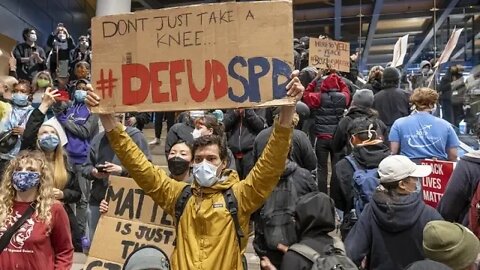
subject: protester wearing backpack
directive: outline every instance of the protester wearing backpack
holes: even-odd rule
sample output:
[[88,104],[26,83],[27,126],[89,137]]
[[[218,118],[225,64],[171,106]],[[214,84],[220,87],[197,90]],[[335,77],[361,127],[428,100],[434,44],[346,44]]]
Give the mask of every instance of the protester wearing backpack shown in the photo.
[[[299,242],[289,247],[283,258],[280,269],[285,270],[300,270],[321,269],[325,270],[336,269],[345,269],[343,270],[357,269],[351,260],[346,257],[343,249],[343,245],[340,240],[332,238],[329,233],[335,230],[335,209],[333,200],[329,198],[326,194],[318,192],[313,192],[299,198],[295,211],[296,232]],[[316,253],[323,259],[318,260],[319,263],[314,264],[307,254],[309,252],[313,254]],[[326,265],[336,265],[337,263],[341,265],[334,268]]]
[[349,141],[352,147],[352,153],[338,162],[335,166],[335,173],[332,178],[330,195],[335,202],[335,206],[345,213],[341,227],[342,239],[345,239],[348,232],[353,226],[364,207],[369,201],[379,182],[377,171],[378,166],[382,160],[390,155],[390,150],[377,136],[376,130],[378,128],[375,120],[367,117],[363,117],[352,120],[348,129]]
[[[479,187],[480,179],[480,150],[465,154],[457,163],[448,183],[446,190],[437,207],[438,210],[445,220],[452,222],[457,222],[469,227],[474,232],[479,231],[478,222],[470,222],[469,216],[470,212],[474,216],[479,217],[476,207],[471,208],[471,205],[477,206],[475,205],[480,202],[480,191]],[[480,130],[477,125],[476,131],[477,136],[480,140]],[[480,235],[476,233],[478,237]]]
[[297,242],[297,238],[295,232],[295,227],[294,216],[298,198],[311,192],[318,191],[316,180],[309,170],[300,167],[292,160],[290,150],[289,159],[286,163],[285,170],[276,187],[266,201],[263,207],[254,215],[255,233],[253,244],[255,251],[259,257],[266,256],[278,269],[282,260],[283,253],[277,250],[278,243],[288,246]]
[[376,124],[376,137],[383,140],[388,137],[387,127],[378,117],[378,113],[372,108],[374,96],[372,91],[368,89],[362,89],[356,91],[353,97],[351,106],[348,110],[345,115],[340,121],[335,131],[333,139],[333,150],[338,153],[345,153],[347,155],[351,154],[352,150],[352,145],[348,142],[351,138],[350,134],[348,134],[348,129],[352,121],[357,118],[370,118],[374,120]]
[[357,222],[348,235],[345,242],[347,254],[355,264],[360,265],[366,257],[366,269],[387,270],[401,270],[413,262],[424,259],[422,243],[423,229],[429,221],[443,219],[437,211],[424,203],[421,197],[419,178],[428,176],[433,169],[427,165],[417,165],[405,156],[394,155],[386,158],[379,164],[378,171],[380,178],[381,188],[375,192],[370,202],[363,211]]
[[340,76],[333,72],[320,82],[316,80],[309,84],[304,93],[303,100],[311,110],[314,119],[314,129],[316,138],[315,149],[317,157],[317,171],[318,187],[321,192],[328,193],[328,161],[330,158],[331,164],[335,164],[339,158],[337,153],[333,149],[333,135],[338,124],[350,102],[351,93],[348,87],[344,81]]

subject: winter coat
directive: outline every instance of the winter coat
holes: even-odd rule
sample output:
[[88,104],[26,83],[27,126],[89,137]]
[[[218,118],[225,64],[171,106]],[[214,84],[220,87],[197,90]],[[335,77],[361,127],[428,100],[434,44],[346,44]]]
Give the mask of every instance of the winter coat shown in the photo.
[[379,119],[383,121],[388,127],[391,127],[395,121],[399,118],[410,115],[409,94],[405,91],[401,89],[397,88],[386,88],[379,92],[374,96],[373,108],[379,113]]
[[446,188],[445,192],[438,205],[437,209],[444,219],[451,222],[456,222],[468,226],[469,222],[468,212],[470,208],[470,203],[476,191],[477,186],[480,181],[480,151],[474,151],[476,152],[469,153],[463,156],[457,163]]
[[[46,69],[46,58],[47,60],[46,54],[43,48],[37,44],[32,47],[26,43],[20,43],[14,47],[12,53],[16,61],[16,74],[18,79],[23,79],[31,81],[36,74],[37,73]],[[37,52],[43,61],[42,63],[34,63],[31,61],[22,64],[21,58],[30,58],[33,52]]]
[[[281,177],[281,181],[291,179],[293,183],[297,197],[298,198],[311,192],[318,191],[317,181],[310,171],[300,167],[295,162],[287,161],[284,172]],[[265,239],[263,221],[260,213],[262,208],[254,214],[255,228],[255,237],[253,241],[253,246],[258,256],[266,256],[276,265],[280,265],[283,255],[282,251],[268,249],[267,244]]]
[[[315,170],[317,165],[317,159],[315,153],[311,144],[308,138],[304,132],[296,129],[293,131],[292,144],[292,148],[290,156],[291,160],[295,162],[299,166],[308,170],[311,171]],[[255,140],[253,148],[255,161],[259,159],[269,139],[273,129],[273,127],[269,127],[269,128],[262,130],[257,136]]]
[[[327,234],[331,232],[335,229],[335,220],[334,203],[327,195],[319,196],[315,191],[300,198],[296,208],[296,212],[297,234],[300,240],[299,243],[302,244],[307,245],[321,254],[324,254],[328,247],[334,243],[333,238]],[[283,258],[280,270],[310,270],[312,266],[312,262],[301,255],[293,251],[287,251],[283,257]]]
[[[352,185],[353,183],[353,175],[355,171],[349,161],[345,157],[343,159],[337,162],[333,171],[331,183],[330,194],[331,198],[335,201],[335,207],[347,213],[354,208],[353,201],[354,197],[354,193]],[[353,149],[352,154],[357,163],[362,168],[369,169],[378,168],[379,163],[386,157],[390,155],[390,149],[381,142],[371,145],[363,145],[357,146]]]
[[[264,155],[258,161],[245,180],[240,181],[237,172],[227,169],[222,174],[222,180],[208,188],[199,187],[194,180],[192,187],[193,193],[192,198],[187,202],[181,218],[176,223],[178,224],[176,246],[171,257],[171,265],[173,270],[182,269],[232,269],[243,269],[241,256],[245,250],[248,240],[247,236],[242,239],[239,247],[233,220],[226,207],[222,192],[231,188],[238,202],[238,216],[241,229],[247,235],[249,224],[250,215],[261,206],[277,184],[285,166],[293,128],[287,128],[276,124],[271,138],[264,151]],[[174,216],[176,202],[183,189],[187,186],[187,183],[174,180],[168,177],[166,172],[150,163],[138,147],[123,129],[120,123],[116,128],[106,134],[114,151],[131,176],[144,191],[169,214]],[[221,208],[217,207],[221,203]]]
[[228,146],[234,154],[241,153],[245,153],[251,151],[253,148],[253,144],[257,135],[266,127],[265,113],[265,109],[245,109],[242,115],[233,110],[228,110],[224,116],[223,122],[225,126],[225,131],[228,136]]
[[370,108],[353,106],[352,105],[346,113],[344,118],[342,118],[337,126],[333,139],[332,147],[334,152],[340,153],[346,148],[347,151],[345,152],[347,155],[351,153],[352,148],[349,142],[350,138],[348,131],[350,125],[353,120],[357,118],[363,117],[374,118],[376,122],[377,126],[377,138],[388,139],[388,134],[387,127],[382,120],[378,119],[378,113],[374,110]]
[[[92,181],[89,204],[98,206],[104,198],[109,185],[108,178],[102,179],[95,178],[92,174],[93,168],[98,164],[103,164],[107,161],[114,164],[122,166],[122,172],[120,176],[128,177],[128,173],[116,155],[111,147],[105,132],[101,133],[96,135],[92,140],[91,146],[88,159],[82,166],[82,175],[87,179]],[[132,127],[126,127],[126,131],[128,135],[141,150],[144,153],[148,160],[152,160],[148,144],[142,132],[136,128]]]
[[437,211],[424,203],[420,193],[414,193],[407,195],[394,195],[394,197],[382,191],[377,191],[373,196],[370,202],[363,211],[358,220],[346,238],[345,244],[348,257],[359,266],[366,256],[368,263],[367,269],[388,270],[401,270],[413,262],[424,259],[423,248],[423,229],[428,222],[434,220],[443,220]]
[[382,84],[380,80],[372,80],[363,86],[363,89],[368,89],[372,90],[374,94],[375,94],[381,91],[382,89]]
[[332,139],[336,128],[339,122],[350,102],[350,90],[340,76],[336,74],[332,74],[321,81],[314,81],[310,83],[304,93],[303,99],[305,103],[311,110],[314,120],[314,130],[317,138],[327,140]]

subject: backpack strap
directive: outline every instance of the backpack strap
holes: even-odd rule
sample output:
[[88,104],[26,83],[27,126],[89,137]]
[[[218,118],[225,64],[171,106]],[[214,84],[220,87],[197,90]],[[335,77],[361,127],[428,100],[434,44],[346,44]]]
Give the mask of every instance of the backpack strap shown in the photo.
[[348,155],[345,157],[348,162],[350,163],[354,170],[355,171],[361,170],[361,169],[358,165],[355,159],[352,155]]
[[176,227],[178,228],[179,221],[182,214],[188,201],[192,195],[192,190],[190,185],[188,185],[184,187],[179,197],[176,202],[175,207],[175,211]]
[[234,224],[236,232],[238,243],[241,250],[241,240],[244,236],[244,235],[241,228],[238,216],[238,205],[237,200],[231,188],[230,188],[223,192],[224,199],[227,207],[232,217]]
[[3,251],[8,245],[10,241],[13,236],[20,228],[26,221],[28,219],[31,217],[35,210],[36,205],[36,201],[32,203],[29,206],[22,215],[10,228],[6,230],[0,239],[0,255]]
[[316,251],[310,247],[306,245],[297,243],[298,244],[294,244],[288,248],[289,251],[293,251],[301,255],[309,260],[314,263],[316,262],[319,257],[321,257],[321,255]]

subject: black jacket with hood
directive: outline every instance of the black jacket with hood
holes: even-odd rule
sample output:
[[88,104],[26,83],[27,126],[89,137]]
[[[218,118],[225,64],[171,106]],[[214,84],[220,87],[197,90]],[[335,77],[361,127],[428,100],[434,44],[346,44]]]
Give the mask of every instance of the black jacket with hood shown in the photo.
[[[92,175],[92,171],[95,165],[99,164],[103,164],[107,161],[114,164],[122,166],[122,171],[121,176],[128,177],[128,172],[121,164],[120,160],[118,159],[110,145],[107,137],[105,136],[105,132],[101,132],[92,139],[90,151],[87,160],[82,167],[82,175],[87,179],[92,181],[92,184],[89,202],[90,204],[98,206],[105,196],[108,186],[109,186],[107,178],[103,179],[97,179]],[[128,134],[138,146],[150,161],[152,159],[150,153],[148,144],[142,132],[136,128],[132,127],[125,127]]]
[[390,195],[383,191],[376,191],[370,202],[363,211],[359,219],[346,238],[345,243],[347,254],[355,264],[360,265],[365,257],[367,257],[367,269],[386,270],[400,270],[412,263],[424,259],[423,248],[423,229],[428,222],[434,220],[443,220],[437,211],[424,203],[420,193],[412,193],[408,195]]
[[[330,194],[331,198],[335,201],[335,207],[345,212],[349,212],[353,207],[354,192],[352,186],[354,170],[349,161],[345,157],[335,165],[335,169],[333,172],[331,183]],[[385,158],[390,155],[390,150],[384,143],[379,141],[377,144],[367,145],[358,145],[353,149],[352,154],[354,158],[361,167],[362,168],[369,169],[378,168],[379,163]]]
[[362,107],[352,106],[348,110],[344,117],[340,121],[336,129],[334,134],[332,146],[334,151],[338,153],[342,152],[346,148],[345,154],[351,154],[352,148],[349,142],[348,130],[350,125],[353,120],[357,118],[364,117],[375,119],[377,126],[377,138],[381,137],[384,139],[388,139],[388,132],[387,127],[382,120],[378,119],[378,114],[375,110],[366,107]]
[[259,132],[263,130],[266,126],[265,113],[265,109],[244,109],[244,115],[239,114],[234,110],[228,110],[224,116],[223,122],[225,126],[225,131],[228,135],[228,145],[233,154],[250,152],[252,150],[254,141]]
[[[292,142],[292,149],[290,154],[291,160],[298,164],[301,167],[311,171],[315,170],[317,165],[317,159],[313,148],[306,134],[302,131],[294,129],[293,133]],[[269,128],[262,130],[257,136],[254,142],[253,148],[254,152],[254,158],[256,162],[259,159],[269,139],[273,129],[273,127],[269,127]]]
[[448,183],[446,190],[437,207],[438,210],[445,220],[452,222],[456,222],[468,226],[469,222],[468,212],[470,208],[470,203],[473,196],[480,181],[480,151],[474,151],[476,152],[469,153],[463,156],[457,163]]
[[[297,195],[297,199],[304,195],[318,190],[316,180],[311,173],[311,172],[305,169],[298,166],[295,162],[287,160],[284,172],[280,179],[280,181],[287,179],[290,176],[293,181],[295,189]],[[262,223],[260,212],[261,212],[262,208],[261,208],[253,215],[255,223],[255,237],[253,242],[253,246],[256,253],[260,256],[266,256],[270,259],[273,264],[278,265],[280,264],[283,256],[282,252],[275,250],[269,250],[265,241],[264,230]]]
[[399,118],[410,115],[409,93],[402,89],[398,88],[386,88],[376,94],[375,93],[373,107],[379,114],[379,119],[383,121],[388,127],[391,127],[395,121]]
[[[312,192],[299,199],[296,208],[296,229],[300,244],[306,245],[315,250],[320,254],[324,254],[327,250],[334,242],[333,238],[327,234],[335,230],[335,213],[333,200],[329,198],[327,194],[316,192]],[[293,251],[287,251],[283,257],[280,270],[310,270],[312,266],[312,262],[301,255]]]

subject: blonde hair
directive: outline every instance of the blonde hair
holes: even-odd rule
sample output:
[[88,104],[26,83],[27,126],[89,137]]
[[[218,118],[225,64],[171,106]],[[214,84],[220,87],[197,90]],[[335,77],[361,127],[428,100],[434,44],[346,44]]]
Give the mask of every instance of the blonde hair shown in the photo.
[[40,76],[42,75],[46,75],[48,78],[48,79],[50,82],[49,86],[46,87],[52,87],[53,83],[53,80],[49,72],[47,71],[39,71],[34,77],[32,81],[32,94],[36,92],[39,88],[37,82]]
[[434,107],[437,102],[439,98],[439,94],[434,90],[429,88],[424,87],[415,89],[410,98],[410,102],[415,105],[416,109],[419,111],[423,111],[425,110],[434,108]]
[[16,192],[12,184],[12,175],[21,163],[33,163],[37,164],[39,168],[40,178],[36,199],[37,204],[36,204],[34,216],[35,219],[44,223],[50,228],[50,224],[52,216],[51,213],[51,207],[54,202],[54,196],[52,184],[52,174],[50,168],[45,161],[45,157],[43,153],[39,151],[22,151],[17,155],[15,159],[11,160],[6,169],[3,176],[2,182],[0,185],[0,227],[4,227],[7,220],[13,213],[13,203]]
[[12,92],[14,87],[14,85],[18,83],[18,81],[15,77],[9,76],[0,76],[0,84],[7,86],[8,92]]
[[[66,185],[68,180],[68,176],[65,157],[63,149],[60,141],[59,144],[56,148],[54,152],[53,159],[50,159],[46,154],[46,160],[49,165],[51,170],[53,173],[53,186],[58,189],[63,190]],[[40,151],[45,152],[41,148],[39,144],[39,137],[37,140],[37,147]],[[57,136],[59,136],[58,131],[54,128]]]

